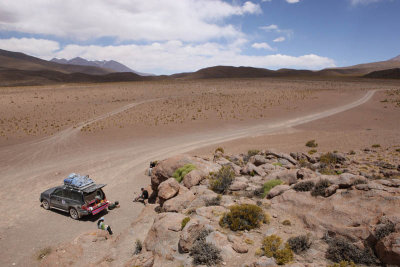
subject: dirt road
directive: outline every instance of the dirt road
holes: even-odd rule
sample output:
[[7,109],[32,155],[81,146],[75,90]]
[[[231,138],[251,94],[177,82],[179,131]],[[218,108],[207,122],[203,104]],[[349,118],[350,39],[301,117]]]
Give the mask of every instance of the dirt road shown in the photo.
[[0,266],[25,266],[34,264],[35,260],[32,255],[37,251],[45,247],[69,240],[82,232],[95,228],[94,222],[97,218],[74,221],[66,215],[53,211],[47,211],[39,207],[39,194],[46,189],[60,184],[69,173],[76,172],[85,174],[89,173],[98,183],[105,183],[109,185],[104,189],[110,201],[119,200],[122,208],[110,212],[105,216],[107,223],[111,225],[116,233],[126,229],[139,213],[142,206],[131,202],[134,194],[142,186],[149,185],[149,179],[144,174],[145,168],[150,160],[157,159],[162,159],[178,153],[184,153],[203,146],[246,137],[263,135],[276,132],[308,122],[324,118],[354,108],[367,102],[374,95],[375,91],[368,91],[357,99],[345,104],[345,99],[338,107],[301,116],[282,119],[278,118],[256,125],[251,125],[245,128],[234,126],[228,128],[199,132],[194,134],[154,139],[150,137],[146,139],[133,141],[119,144],[115,141],[111,147],[107,141],[99,143],[95,146],[86,144],[77,134],[80,128],[91,122],[114,115],[140,103],[133,103],[97,117],[74,128],[69,128],[53,136],[28,143],[5,147],[0,150],[1,204],[2,215],[0,219]]

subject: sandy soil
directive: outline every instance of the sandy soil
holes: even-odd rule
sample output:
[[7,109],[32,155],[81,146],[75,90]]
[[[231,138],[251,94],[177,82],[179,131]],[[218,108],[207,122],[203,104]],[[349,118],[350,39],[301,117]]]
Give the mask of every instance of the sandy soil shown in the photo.
[[121,208],[108,213],[105,218],[117,234],[126,229],[139,213],[142,206],[131,202],[135,191],[150,183],[144,172],[149,160],[165,158],[178,153],[189,152],[199,154],[208,152],[222,145],[229,152],[243,151],[250,148],[274,148],[282,150],[305,150],[304,143],[315,138],[319,144],[318,150],[351,149],[379,143],[383,146],[400,144],[399,129],[400,108],[396,106],[396,94],[390,95],[384,91],[373,91],[385,89],[393,93],[400,89],[400,84],[395,82],[332,81],[256,80],[222,80],[171,82],[127,83],[100,85],[73,85],[54,87],[0,88],[0,126],[0,174],[2,186],[0,191],[2,215],[0,219],[0,265],[31,265],[37,263],[33,255],[42,248],[69,240],[80,233],[94,228],[97,217],[76,221],[61,213],[42,209],[39,205],[39,194],[47,188],[58,185],[71,171],[91,175],[97,182],[109,184],[105,189],[108,199],[121,201]]

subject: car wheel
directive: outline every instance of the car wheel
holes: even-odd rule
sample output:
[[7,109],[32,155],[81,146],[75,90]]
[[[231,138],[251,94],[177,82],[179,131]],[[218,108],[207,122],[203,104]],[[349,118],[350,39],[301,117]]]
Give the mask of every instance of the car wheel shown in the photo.
[[41,200],[43,201],[41,202],[44,209],[49,210],[50,208],[49,202],[48,201],[44,199],[45,200]]
[[72,219],[77,220],[79,219],[79,215],[76,209],[74,208],[70,208],[69,212]]

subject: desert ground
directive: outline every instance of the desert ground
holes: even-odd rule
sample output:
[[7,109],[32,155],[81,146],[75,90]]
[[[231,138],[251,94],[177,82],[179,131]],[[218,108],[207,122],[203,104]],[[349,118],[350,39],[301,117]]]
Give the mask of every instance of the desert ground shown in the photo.
[[81,233],[96,228],[96,217],[75,221],[65,214],[40,208],[39,196],[42,191],[62,183],[63,179],[71,172],[89,174],[96,182],[108,184],[104,189],[110,201],[120,200],[121,208],[103,214],[116,234],[124,232],[139,214],[143,206],[131,201],[141,187],[149,185],[149,177],[144,174],[150,160],[161,160],[180,153],[203,155],[212,153],[216,147],[223,147],[228,153],[235,153],[254,148],[309,152],[304,143],[314,138],[319,144],[318,151],[346,151],[368,147],[377,144],[386,149],[400,146],[400,82],[390,80],[340,79],[230,79],[140,82],[99,84],[75,84],[33,87],[0,87],[0,176],[2,186],[0,191],[2,215],[0,219],[0,266],[30,266],[40,264],[36,256],[41,249],[72,240]]

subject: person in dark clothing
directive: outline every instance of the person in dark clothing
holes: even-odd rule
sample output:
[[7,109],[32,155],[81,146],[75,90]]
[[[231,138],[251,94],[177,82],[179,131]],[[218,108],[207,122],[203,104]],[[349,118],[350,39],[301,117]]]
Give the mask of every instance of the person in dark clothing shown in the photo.
[[146,202],[144,201],[148,200],[149,196],[149,195],[148,191],[143,188],[141,188],[141,192],[142,192],[140,196],[136,197],[134,200],[134,202],[142,202],[145,206],[146,204]]

